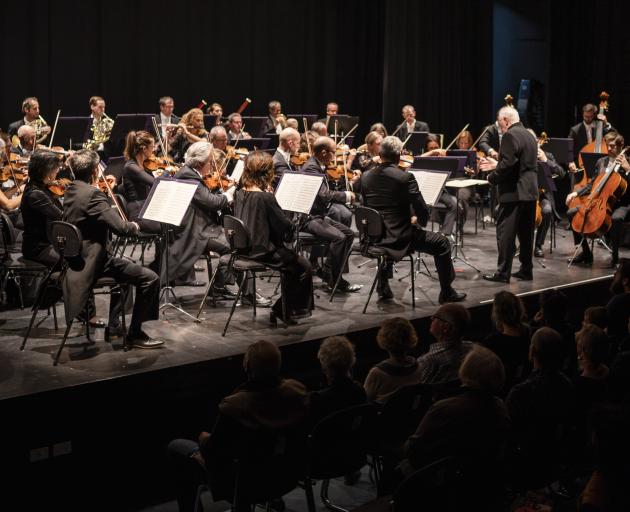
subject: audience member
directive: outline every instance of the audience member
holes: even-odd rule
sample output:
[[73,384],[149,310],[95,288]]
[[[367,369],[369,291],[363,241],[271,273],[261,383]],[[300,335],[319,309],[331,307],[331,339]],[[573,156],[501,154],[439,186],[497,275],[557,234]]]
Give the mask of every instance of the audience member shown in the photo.
[[588,308],[584,311],[584,315],[582,325],[592,324],[598,327],[603,330],[606,330],[608,326],[608,313],[606,307],[602,306],[593,306]]
[[372,368],[366,377],[364,385],[368,399],[380,403],[386,402],[389,397],[402,387],[419,383],[418,363],[414,357],[408,354],[416,346],[418,341],[416,331],[409,321],[401,317],[387,319],[383,322],[377,335],[377,342],[380,348],[388,352],[389,357]]
[[183,439],[174,440],[169,445],[168,450],[179,507],[182,512],[192,511],[198,485],[209,482],[214,500],[231,500],[234,492],[233,462],[243,444],[243,439],[252,431],[271,431],[299,429],[304,426],[308,416],[308,395],[304,386],[298,381],[280,378],[281,353],[273,343],[262,340],[250,345],[245,354],[243,364],[248,380],[219,404],[219,414],[212,433],[201,432],[198,443]]
[[470,316],[466,308],[458,304],[445,304],[438,309],[431,319],[430,332],[436,340],[430,346],[427,353],[418,358],[420,382],[428,384],[449,383],[457,380],[459,368],[464,358],[472,347],[472,342],[462,340],[470,322]]
[[502,291],[495,294],[492,312],[492,318],[497,331],[487,336],[482,344],[491,350],[501,359],[506,371],[506,394],[514,384],[521,381],[530,370],[529,360],[530,328],[524,321],[526,318],[524,306],[520,298],[508,291]]
[[577,356],[580,373],[574,381],[578,405],[577,409],[580,414],[587,414],[593,406],[603,402],[607,394],[607,381],[609,370],[605,363],[610,351],[609,341],[603,330],[592,324],[585,324],[581,330],[576,333]]
[[628,322],[630,318],[630,259],[622,258],[619,266],[614,275],[610,290],[613,296],[609,301],[606,306],[609,321],[608,330],[608,334],[614,341],[618,341],[628,335]]
[[318,352],[318,358],[327,383],[327,387],[311,393],[310,397],[311,405],[311,416],[315,422],[339,410],[366,402],[366,394],[364,388],[352,378],[352,370],[356,361],[354,347],[345,336],[333,336],[325,339],[322,343]]

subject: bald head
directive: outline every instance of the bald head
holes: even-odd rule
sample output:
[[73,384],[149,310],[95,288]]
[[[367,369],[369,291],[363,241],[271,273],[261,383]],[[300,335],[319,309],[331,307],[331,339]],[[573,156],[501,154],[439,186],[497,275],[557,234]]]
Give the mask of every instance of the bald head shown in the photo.
[[36,133],[35,128],[29,125],[22,125],[18,130],[17,134],[20,139],[24,137],[33,136],[35,136]]
[[312,147],[315,158],[324,165],[328,165],[334,159],[335,155],[336,146],[334,141],[329,137],[323,136],[319,136],[315,141]]

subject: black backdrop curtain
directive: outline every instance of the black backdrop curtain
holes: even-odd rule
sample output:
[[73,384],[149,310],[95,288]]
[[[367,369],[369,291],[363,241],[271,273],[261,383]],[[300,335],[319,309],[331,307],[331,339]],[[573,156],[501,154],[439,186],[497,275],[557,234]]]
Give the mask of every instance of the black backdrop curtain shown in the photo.
[[571,125],[581,120],[581,107],[587,103],[599,104],[599,93],[604,90],[610,94],[609,120],[625,135],[626,141],[630,141],[630,133],[623,133],[630,124],[630,67],[627,62],[627,57],[630,52],[630,33],[626,16],[622,16],[620,9],[625,4],[609,0],[598,2],[594,11],[594,3],[578,0],[569,4],[562,2],[550,2],[552,26],[551,27],[549,94],[547,108],[549,133],[566,136]]
[[23,97],[37,95],[44,117],[52,124],[56,110],[61,107],[63,115],[88,115],[88,97],[101,94],[107,101],[107,111],[112,118],[116,113],[155,112],[160,95],[173,95],[179,115],[202,100],[222,102],[226,114],[235,109],[248,96],[254,101],[245,114],[264,115],[270,99],[280,99],[286,113],[324,113],[325,102],[338,101],[342,112],[361,116],[360,139],[371,123],[385,119],[389,128],[399,121],[401,105],[410,101],[417,107],[419,117],[430,122],[432,129],[452,136],[468,121],[476,131],[491,120],[491,10],[489,2],[436,2],[356,0],[328,0],[295,2],[288,0],[244,1],[170,0],[39,0],[4,3],[0,26],[0,43],[8,56],[0,86],[0,128],[21,117],[20,106]]
[[494,120],[491,101],[492,95],[492,1],[470,1],[442,0],[438,2],[418,2],[411,0],[401,0],[388,3],[385,32],[385,55],[383,103],[387,126],[392,128],[402,122],[401,107],[408,103],[416,106],[417,118],[428,122],[433,132],[444,133],[449,142],[467,122],[471,124],[470,130],[476,138],[482,128]]

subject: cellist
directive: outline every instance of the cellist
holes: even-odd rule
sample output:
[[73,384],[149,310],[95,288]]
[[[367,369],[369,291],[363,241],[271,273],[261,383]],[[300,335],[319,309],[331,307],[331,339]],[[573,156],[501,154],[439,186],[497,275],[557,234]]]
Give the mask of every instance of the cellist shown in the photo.
[[[585,187],[568,195],[566,200],[567,206],[574,197],[587,196],[591,192],[593,184],[598,175],[605,173],[608,166],[619,164],[619,174],[627,183],[629,179],[630,165],[625,155],[621,153],[624,146],[624,139],[622,135],[614,131],[609,131],[604,138],[608,148],[608,155],[597,160],[595,167],[595,174]],[[612,226],[609,233],[612,251],[611,266],[617,266],[619,259],[619,248],[624,221],[630,217],[630,195],[626,192],[616,204],[612,214]],[[574,231],[574,241],[577,246],[582,239],[582,251],[573,259],[573,263],[582,263],[588,265],[593,263],[593,255],[587,241],[581,234]],[[568,215],[572,216],[570,209]]]
[[583,106],[582,111],[583,121],[571,127],[569,133],[568,137],[574,140],[574,151],[575,161],[569,164],[569,169],[572,173],[577,171],[577,165],[580,149],[595,140],[596,134],[596,124],[595,119],[602,121],[604,134],[615,130],[608,121],[605,114],[598,114],[598,109],[596,105],[590,103]]

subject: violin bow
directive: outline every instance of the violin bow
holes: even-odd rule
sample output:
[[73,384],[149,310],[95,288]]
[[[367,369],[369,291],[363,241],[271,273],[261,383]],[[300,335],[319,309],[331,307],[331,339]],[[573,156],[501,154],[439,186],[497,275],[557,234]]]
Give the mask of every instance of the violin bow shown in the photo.
[[167,157],[166,147],[161,134],[161,130],[155,118],[156,117],[152,117],[152,120],[157,139],[160,146],[162,150],[164,158],[165,157]]
[[345,134],[339,142],[338,146],[344,145],[343,144],[344,142],[347,137],[358,127],[358,123],[357,122],[347,134]]
[[54,138],[58,122],[60,115],[61,110],[59,109],[57,112],[51,136],[49,143],[48,149],[52,148]]
[[474,148],[475,148],[477,144],[483,136],[492,125],[487,125],[479,136],[474,142],[472,146]]
[[470,123],[467,123],[460,131],[456,136],[445,149],[447,152],[459,138],[464,131],[468,128]]
[[391,136],[395,136],[405,123],[406,121],[404,120],[403,122],[399,124],[395,131],[391,134]]
[[104,181],[106,188],[113,203],[121,218],[125,222],[129,222],[125,214],[121,208],[110,186],[105,177],[104,172],[104,166],[103,162],[99,162],[98,166],[99,176]]

